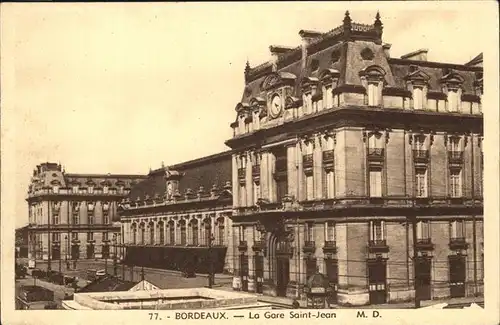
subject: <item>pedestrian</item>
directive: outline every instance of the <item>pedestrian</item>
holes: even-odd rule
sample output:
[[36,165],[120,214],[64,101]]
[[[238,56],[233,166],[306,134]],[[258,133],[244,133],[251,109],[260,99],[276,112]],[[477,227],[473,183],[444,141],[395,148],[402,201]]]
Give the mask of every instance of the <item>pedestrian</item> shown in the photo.
[[292,308],[294,309],[298,309],[300,308],[300,304],[295,298],[292,303]]

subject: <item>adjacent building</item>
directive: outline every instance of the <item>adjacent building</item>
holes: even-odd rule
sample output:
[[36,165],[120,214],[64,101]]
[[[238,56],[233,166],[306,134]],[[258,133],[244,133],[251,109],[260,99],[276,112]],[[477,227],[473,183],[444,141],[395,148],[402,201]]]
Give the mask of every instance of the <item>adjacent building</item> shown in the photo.
[[273,60],[254,67],[246,66],[244,90],[231,125],[235,135],[225,143],[232,149],[233,242],[238,289],[270,295],[298,297],[307,278],[318,270],[328,277],[334,292],[331,299],[341,304],[359,305],[411,300],[416,294],[421,300],[482,294],[483,274],[483,119],[481,101],[483,90],[482,54],[467,64],[453,64],[427,61],[427,50],[422,49],[398,58],[390,56],[391,45],[382,42],[383,25],[378,12],[372,24],[355,24],[347,11],[341,25],[326,33],[304,30],[299,32],[303,44],[296,47],[270,46]]
[[51,261],[89,259],[110,257],[113,252],[112,245],[120,242],[120,234],[119,217],[117,213],[118,204],[129,192],[131,187],[146,177],[141,175],[79,174],[66,173],[60,164],[47,162],[39,165],[35,168],[29,187],[27,199],[29,211],[28,240],[28,254],[30,259]]
[[216,273],[232,272],[233,266],[232,259],[233,255],[231,219],[232,210],[231,165],[231,152],[225,152],[150,171],[146,179],[134,186],[127,197],[122,203],[120,211],[125,251],[125,264],[201,273],[208,273],[212,271]]

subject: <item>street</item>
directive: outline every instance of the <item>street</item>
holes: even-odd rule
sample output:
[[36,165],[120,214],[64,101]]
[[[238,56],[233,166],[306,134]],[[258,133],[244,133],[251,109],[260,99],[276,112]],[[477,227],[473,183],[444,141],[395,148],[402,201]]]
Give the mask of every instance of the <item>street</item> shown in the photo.
[[[187,288],[202,287],[208,285],[208,279],[206,275],[198,275],[194,278],[183,278],[180,272],[167,270],[144,268],[144,273],[145,279],[163,289]],[[77,270],[66,269],[66,263],[61,263],[61,270],[65,275],[77,277],[83,281],[79,281],[79,285],[83,286],[87,277],[87,270],[92,269],[96,270],[105,269],[105,260],[79,260],[77,263]],[[123,273],[126,281],[140,281],[141,277],[141,267],[134,267],[132,273],[130,267],[125,266],[125,272],[123,272],[123,266],[118,264],[117,267],[117,276],[123,279]],[[230,288],[232,285],[232,276],[217,274],[215,277],[215,286],[222,286]],[[107,266],[107,272],[112,275],[114,274],[113,265],[113,261],[108,259]],[[36,268],[46,270],[47,268],[47,262],[36,262]],[[59,271],[59,262],[51,262],[51,269],[55,271]]]

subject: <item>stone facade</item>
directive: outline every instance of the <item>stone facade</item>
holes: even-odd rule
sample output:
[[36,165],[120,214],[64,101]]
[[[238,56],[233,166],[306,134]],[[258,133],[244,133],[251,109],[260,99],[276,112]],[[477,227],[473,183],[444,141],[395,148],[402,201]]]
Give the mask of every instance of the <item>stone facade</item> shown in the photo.
[[343,24],[326,34],[301,30],[302,46],[295,48],[271,46],[273,60],[252,68],[247,64],[245,71],[245,87],[241,102],[236,105],[236,119],[231,125],[234,137],[225,143],[232,148],[233,242],[236,269],[234,289],[273,295],[294,297],[301,296],[306,279],[318,270],[327,275],[333,288],[332,301],[348,306],[412,300],[416,295],[422,300],[482,294],[483,266],[482,252],[483,234],[483,182],[482,69],[480,56],[465,65],[427,62],[427,50],[420,50],[397,59],[389,56],[390,45],[382,42],[382,23],[378,14],[372,26],[354,23],[347,12]]
[[140,266],[146,266],[185,271],[190,269],[198,273],[209,273],[211,260],[214,273],[233,272],[232,251],[233,247],[228,244],[232,242],[231,219],[232,210],[231,177],[231,152],[226,152],[175,165],[161,168],[150,172],[148,178],[132,189],[129,195],[121,204],[120,211],[124,244],[126,250],[125,263]]
[[50,163],[42,163],[34,170],[27,198],[29,213],[29,241],[28,258],[38,260],[70,260],[104,258],[113,254],[112,242],[113,238],[117,239],[120,229],[117,211],[118,204],[128,193],[133,185],[145,177],[140,175],[80,174],[66,173],[60,164]]

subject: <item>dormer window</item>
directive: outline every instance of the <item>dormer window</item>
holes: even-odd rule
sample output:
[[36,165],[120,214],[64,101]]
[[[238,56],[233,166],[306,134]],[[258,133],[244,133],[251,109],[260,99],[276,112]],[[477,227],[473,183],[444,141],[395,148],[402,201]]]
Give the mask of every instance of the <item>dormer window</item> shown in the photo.
[[413,92],[413,107],[415,110],[419,110],[423,109],[424,97],[423,87],[414,87]]
[[385,71],[379,66],[374,65],[366,68],[360,71],[359,74],[363,85],[366,89],[366,96],[365,103],[369,106],[378,106],[381,104],[382,94],[382,90],[385,78]]
[[79,189],[78,185],[73,185],[72,189],[73,193],[78,193]]
[[448,105],[448,111],[451,112],[457,112],[459,107],[458,89],[451,89],[449,90],[448,91],[447,101]]
[[106,194],[108,193],[109,189],[109,187],[108,186],[104,186],[103,189],[103,193]]
[[93,194],[94,190],[93,186],[89,186],[88,188],[88,192],[89,194]]

